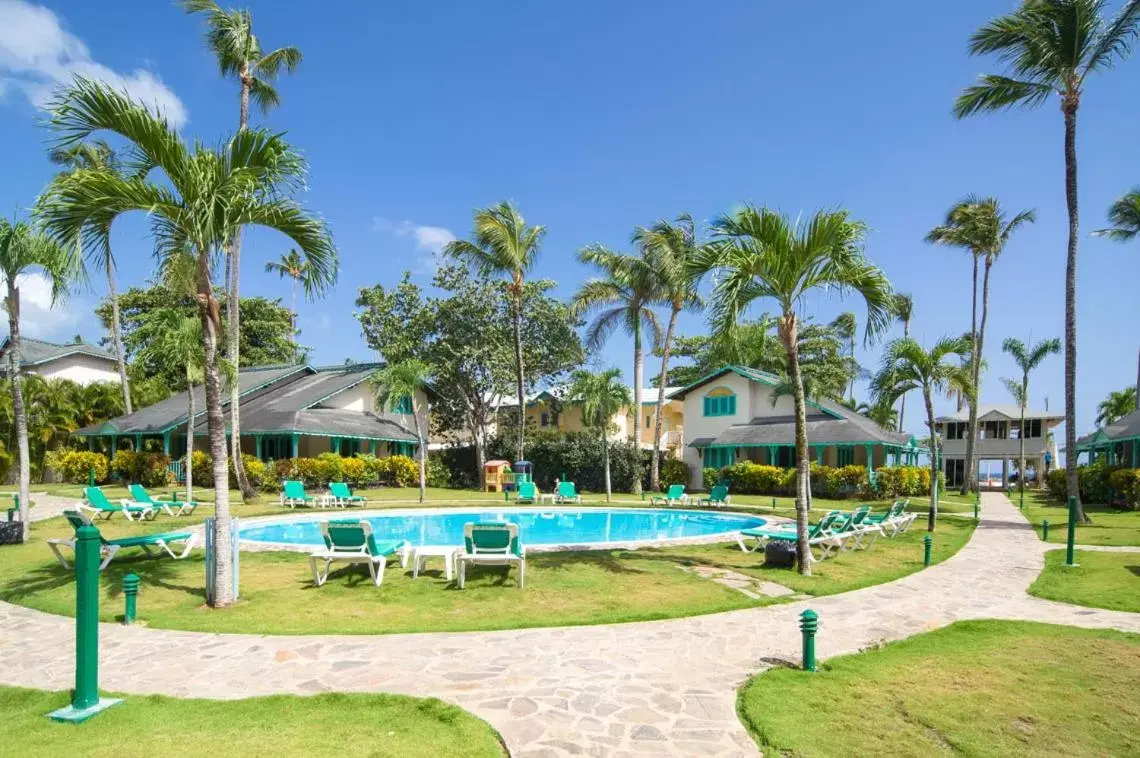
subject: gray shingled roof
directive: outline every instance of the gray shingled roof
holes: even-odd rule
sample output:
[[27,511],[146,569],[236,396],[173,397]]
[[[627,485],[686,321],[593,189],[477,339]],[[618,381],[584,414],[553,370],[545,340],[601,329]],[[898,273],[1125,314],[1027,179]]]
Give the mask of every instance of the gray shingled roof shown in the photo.
[[[21,337],[20,344],[21,366],[35,366],[73,354],[80,354],[110,361],[116,360],[111,352],[99,347],[87,344],[59,344],[27,337]],[[10,337],[6,336],[0,344],[0,355],[5,355],[9,347]]]
[[[1021,412],[1019,406],[1012,404],[987,405],[983,404],[979,406],[978,414],[979,418],[995,412],[1013,420],[1019,420]],[[1063,414],[1026,408],[1025,417],[1028,420],[1036,419],[1063,420]],[[969,418],[968,408],[935,418],[936,423],[955,422],[967,422]]]
[[[849,416],[837,419],[825,413],[813,412],[807,416],[807,433],[810,444],[839,444],[868,443],[907,446],[910,440],[909,435],[882,429],[868,419],[852,412]],[[792,415],[757,417],[749,423],[732,426],[725,430],[709,444],[720,446],[783,445],[795,445],[795,421]]]
[[1113,423],[1077,439],[1076,444],[1078,448],[1097,438],[1102,432],[1110,440],[1116,440],[1134,437],[1140,437],[1140,409],[1122,417]]

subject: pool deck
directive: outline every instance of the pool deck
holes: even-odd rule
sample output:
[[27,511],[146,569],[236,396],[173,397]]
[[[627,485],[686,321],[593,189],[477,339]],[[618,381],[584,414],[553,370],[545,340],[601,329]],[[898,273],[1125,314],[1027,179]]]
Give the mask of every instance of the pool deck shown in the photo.
[[[1002,494],[986,493],[982,499],[982,521],[967,545],[947,561],[893,582],[809,601],[683,619],[615,625],[488,632],[354,636],[267,636],[196,633],[102,625],[102,687],[124,693],[158,693],[187,697],[234,698],[275,693],[308,694],[327,691],[374,691],[436,696],[465,707],[498,729],[513,755],[540,758],[579,755],[624,757],[655,756],[758,756],[758,750],[735,714],[736,689],[750,676],[780,662],[794,662],[799,651],[798,615],[809,606],[820,614],[818,653],[823,659],[935,629],[961,619],[1017,619],[1140,632],[1140,615],[1074,606],[1029,597],[1025,591],[1044,567],[1044,553],[1057,547],[1040,541],[1018,510]],[[73,625],[72,620],[0,602],[0,683],[57,690],[71,687],[73,672]]]

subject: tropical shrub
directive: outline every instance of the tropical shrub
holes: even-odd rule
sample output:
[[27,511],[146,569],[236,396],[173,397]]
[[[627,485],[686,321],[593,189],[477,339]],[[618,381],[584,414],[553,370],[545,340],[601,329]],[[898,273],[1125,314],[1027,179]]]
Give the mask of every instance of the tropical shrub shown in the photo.
[[364,460],[359,457],[343,458],[340,464],[343,480],[353,487],[365,485],[371,483],[369,470]]
[[721,470],[713,467],[704,467],[702,471],[703,488],[707,491],[711,491],[711,488],[717,485],[722,479]]
[[[1131,487],[1129,475],[1121,472],[1134,471],[1126,468],[1109,466],[1102,458],[1090,465],[1078,467],[1078,475],[1079,495],[1082,502],[1093,504],[1107,504],[1115,498],[1129,501]],[[1068,496],[1066,470],[1060,468],[1049,472],[1046,478],[1046,488],[1051,498],[1062,503],[1066,502]]]
[[[928,467],[914,466],[898,466],[896,467],[881,467],[876,470],[877,494],[883,498],[914,497],[930,495],[930,471]],[[938,481],[942,482],[944,475],[940,472]]]
[[748,461],[740,461],[724,468],[721,473],[723,478],[729,482],[730,492],[740,494],[787,494],[785,487],[785,470],[774,466],[759,464]]
[[666,458],[660,462],[660,470],[659,468],[661,486],[666,488],[670,485],[675,484],[682,484],[689,488],[689,470],[687,465],[682,461],[675,458]]
[[1140,469],[1123,468],[1112,471],[1109,476],[1110,484],[1115,494],[1114,503],[1124,505],[1133,510],[1140,510]]
[[435,488],[444,488],[451,487],[450,472],[444,461],[437,455],[429,454],[427,462],[427,470],[426,474],[427,486]]
[[[210,487],[214,486],[213,465],[212,467],[213,460],[210,454],[202,450],[196,449],[191,456],[193,469],[193,482],[195,486]],[[183,458],[183,463],[185,466],[185,458]]]
[[90,451],[61,451],[54,455],[50,465],[60,476],[64,482],[78,484],[87,484],[90,470],[94,468],[96,485],[106,481],[110,470],[110,463],[104,454]]
[[395,487],[407,487],[417,485],[419,480],[419,471],[418,462],[407,456],[397,455],[380,459],[383,465],[383,473],[381,477],[381,483]]
[[169,468],[171,461],[170,457],[162,453],[152,452],[136,452],[129,450],[122,450],[117,452],[111,463],[111,470],[126,483],[139,483],[146,487],[164,487],[171,481],[172,476]]

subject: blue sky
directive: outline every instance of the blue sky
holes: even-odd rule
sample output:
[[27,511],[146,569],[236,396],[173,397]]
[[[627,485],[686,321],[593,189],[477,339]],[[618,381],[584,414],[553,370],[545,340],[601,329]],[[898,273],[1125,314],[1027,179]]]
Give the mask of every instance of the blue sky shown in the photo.
[[[259,121],[286,132],[312,164],[305,203],[330,221],[341,255],[340,283],[327,298],[301,308],[302,338],[319,364],[370,357],[351,314],[358,287],[396,281],[405,268],[427,283],[434,249],[451,236],[468,234],[472,209],[508,198],[549,231],[536,273],[558,281],[558,293],[568,297],[588,274],[574,256],[588,242],[626,247],[632,227],[686,211],[704,220],[745,200],[793,212],[843,206],[871,226],[866,252],[917,305],[912,333],[924,342],[969,328],[969,261],[965,254],[924,244],[923,237],[953,202],[970,192],[997,196],[1008,209],[1037,208],[1038,223],[1017,234],[993,272],[983,402],[1010,402],[999,378],[1015,372],[999,346],[1005,336],[1036,339],[1063,334],[1064,209],[1060,113],[1054,102],[1037,111],[955,121],[949,112],[954,95],[994,62],[966,57],[971,30],[1015,3],[961,0],[922,17],[913,3],[647,2],[501,3],[312,3],[249,1],[264,46],[297,45],[306,55],[299,72],[279,82],[283,106]],[[187,136],[218,140],[237,124],[237,85],[221,79],[201,40],[201,23],[167,2],[0,2],[0,143],[6,148],[0,207],[24,209],[51,175],[37,105],[51,86],[77,70],[105,78],[166,106]],[[1090,238],[1112,200],[1137,183],[1140,60],[1090,81],[1079,120],[1082,226],[1078,290],[1078,431],[1091,429],[1097,401],[1135,378],[1137,304],[1127,293],[1140,272],[1140,247]],[[46,337],[102,337],[89,312],[101,288],[52,311],[28,305],[29,332]],[[243,253],[243,292],[288,298],[288,285],[261,272],[263,263],[289,247],[279,236],[251,234]],[[114,240],[124,285],[142,283],[151,273],[150,246],[141,220],[121,223]],[[1033,376],[1031,404],[1063,409],[1063,362],[1057,356]],[[631,372],[630,342],[617,336],[595,360]],[[859,304],[814,297],[805,310],[822,321]],[[908,407],[907,428],[921,430],[917,397]],[[704,319],[689,317],[682,331],[701,333]],[[860,351],[865,365],[877,365],[878,349]]]

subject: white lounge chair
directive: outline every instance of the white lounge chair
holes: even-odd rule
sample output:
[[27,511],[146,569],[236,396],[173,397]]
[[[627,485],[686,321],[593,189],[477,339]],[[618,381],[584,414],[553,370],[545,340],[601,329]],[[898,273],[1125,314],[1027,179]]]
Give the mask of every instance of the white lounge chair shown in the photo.
[[[388,557],[400,553],[402,566],[406,566],[409,546],[405,540],[376,541],[370,522],[357,520],[334,520],[321,522],[320,526],[326,549],[311,553],[310,560],[314,584],[320,588],[327,580],[333,562],[366,563],[374,586],[381,586]],[[324,561],[323,572],[317,565]]]
[[517,524],[500,522],[485,522],[481,523],[467,523],[464,528],[464,548],[455,554],[458,571],[458,585],[461,590],[465,584],[466,569],[468,565],[516,565],[518,569],[518,588],[523,589],[525,578],[525,549],[519,544]]
[[[189,532],[175,532],[111,539],[100,538],[103,559],[99,567],[100,572],[109,564],[121,549],[131,547],[139,547],[150,557],[159,557],[164,553],[175,560],[183,559],[189,555],[197,543],[197,534]],[[70,565],[62,553],[60,548],[67,547],[74,553],[76,543],[75,539],[51,538],[46,541],[58,561],[64,569],[69,569]],[[91,520],[80,510],[65,510],[64,515],[76,530],[83,526],[91,525]],[[172,543],[184,542],[182,552],[176,552],[172,547]]]

